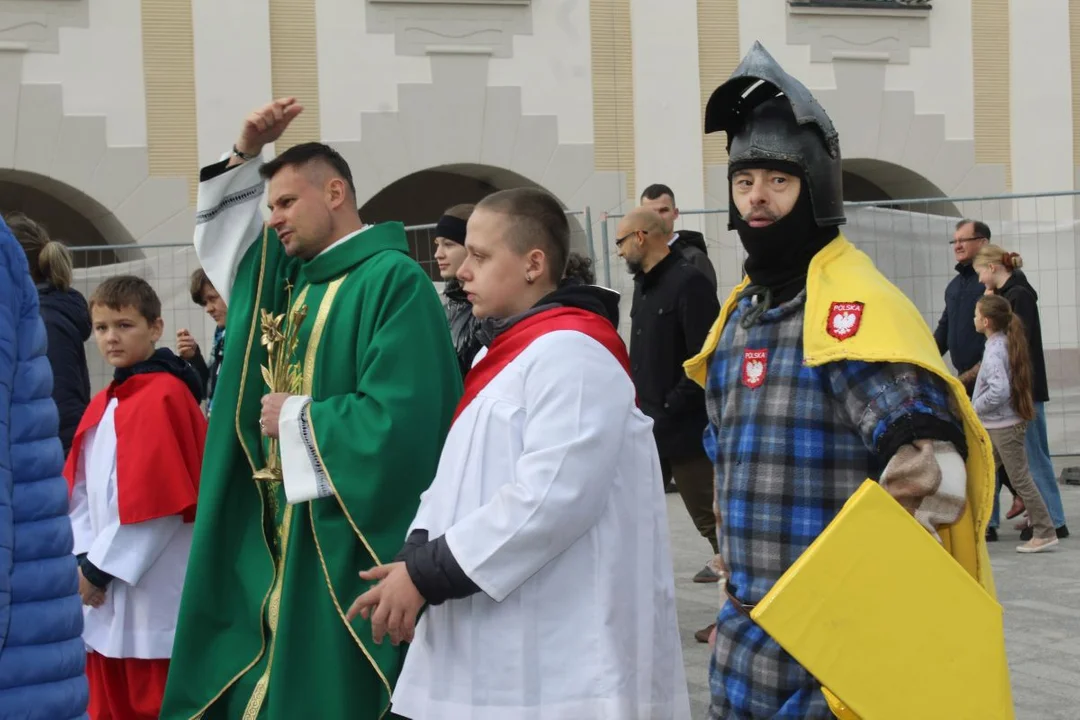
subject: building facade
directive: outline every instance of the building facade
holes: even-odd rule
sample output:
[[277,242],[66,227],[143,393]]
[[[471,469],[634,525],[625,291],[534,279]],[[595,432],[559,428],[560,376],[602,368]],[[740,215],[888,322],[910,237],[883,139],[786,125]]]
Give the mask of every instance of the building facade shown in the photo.
[[354,167],[364,216],[417,223],[434,220],[442,207],[498,188],[529,183],[551,191],[571,210],[619,211],[651,181],[672,185],[683,209],[726,206],[724,139],[701,134],[703,103],[754,40],[760,40],[784,66],[816,92],[840,130],[851,200],[1065,190],[1077,184],[1079,114],[1073,107],[1074,66],[1080,59],[1080,6],[1068,0],[908,0],[377,0],[0,0],[0,188],[6,205],[46,211],[71,244],[149,244],[189,237],[198,167],[226,152],[246,111],[274,96],[296,95],[308,108],[282,143],[321,139],[338,147]]
[[[169,328],[196,326],[204,339],[211,332],[186,295],[186,275],[195,265],[191,250],[162,251],[161,244],[187,245],[192,237],[198,169],[227,153],[247,112],[274,97],[296,96],[307,108],[278,146],[319,139],[338,148],[352,165],[364,220],[430,223],[449,205],[477,200],[492,190],[523,185],[545,188],[573,212],[576,245],[597,257],[603,281],[624,290],[630,287],[610,244],[603,245],[604,215],[625,212],[648,183],[661,182],[674,188],[680,208],[722,211],[727,207],[725,137],[702,135],[703,105],[756,39],[816,94],[838,126],[848,201],[1071,191],[1080,187],[1080,0],[354,0],[0,0],[0,210],[25,210],[71,245],[126,249],[78,253],[85,285],[125,268],[151,277],[164,298]],[[907,244],[878,248],[877,258],[934,323],[951,269],[946,241],[959,214],[983,215],[1025,255],[1042,300],[1048,347],[1064,349],[1057,371],[1080,370],[1076,290],[1078,245],[1071,198],[984,203],[956,202],[852,214],[852,232]],[[705,231],[723,290],[740,279],[740,250],[723,217],[687,215],[683,224]],[[413,241],[418,260],[431,257],[427,237]]]

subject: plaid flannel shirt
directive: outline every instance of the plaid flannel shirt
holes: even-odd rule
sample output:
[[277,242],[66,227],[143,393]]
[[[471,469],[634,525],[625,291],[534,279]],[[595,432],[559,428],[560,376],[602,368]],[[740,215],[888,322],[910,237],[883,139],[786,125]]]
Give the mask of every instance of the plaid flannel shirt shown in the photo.
[[[751,298],[742,299],[727,322],[711,362],[705,389],[709,419],[704,446],[716,466],[721,552],[729,567],[728,590],[746,605],[757,604],[829,523],[866,478],[879,479],[889,459],[878,453],[878,442],[893,424],[920,412],[961,427],[951,408],[946,384],[936,376],[910,365],[848,361],[810,368],[802,363],[805,292],[791,302],[766,312],[747,330],[739,321],[752,304]],[[748,617],[726,602],[718,615],[716,646],[710,667],[711,719],[754,720],[766,718],[832,718],[817,681]]]

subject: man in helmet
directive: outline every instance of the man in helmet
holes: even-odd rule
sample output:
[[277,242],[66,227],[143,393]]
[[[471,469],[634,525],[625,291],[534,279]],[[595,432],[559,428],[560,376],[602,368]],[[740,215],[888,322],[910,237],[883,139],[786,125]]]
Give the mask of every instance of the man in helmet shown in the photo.
[[711,718],[832,718],[819,682],[749,618],[750,611],[823,530],[867,477],[877,480],[932,534],[943,541],[963,567],[986,586],[991,583],[983,536],[992,479],[985,438],[959,382],[949,376],[930,332],[913,304],[838,232],[844,221],[839,138],[827,114],[803,85],[783,71],[759,43],[755,45],[731,78],[714,92],[706,108],[705,131],[728,134],[731,222],[747,252],[746,278],[725,303],[701,354],[686,363],[687,374],[705,387],[709,424],[705,433],[706,450],[715,465],[721,555],[727,563],[726,602],[718,614],[714,654],[710,668]]

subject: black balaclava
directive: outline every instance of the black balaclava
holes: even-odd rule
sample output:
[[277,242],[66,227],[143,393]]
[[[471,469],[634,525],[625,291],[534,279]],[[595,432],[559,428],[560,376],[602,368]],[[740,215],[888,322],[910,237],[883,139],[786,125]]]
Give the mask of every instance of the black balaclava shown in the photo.
[[763,228],[753,228],[740,216],[730,194],[731,220],[747,253],[744,268],[751,281],[746,292],[765,296],[766,302],[762,311],[793,299],[805,288],[810,260],[839,234],[837,226],[819,227],[815,221],[809,187],[800,168],[794,164],[782,161],[754,161],[750,163],[735,163],[729,169],[729,179],[736,171],[753,168],[780,171],[800,178],[801,184],[800,194],[795,205],[787,215]]

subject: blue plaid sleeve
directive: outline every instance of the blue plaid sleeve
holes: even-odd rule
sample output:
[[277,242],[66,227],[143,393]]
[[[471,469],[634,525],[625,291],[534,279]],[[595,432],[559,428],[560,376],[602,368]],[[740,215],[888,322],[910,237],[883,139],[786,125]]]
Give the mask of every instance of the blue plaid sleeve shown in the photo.
[[962,454],[966,454],[962,424],[952,405],[950,390],[944,380],[930,372],[911,364],[846,361],[826,365],[826,375],[833,396],[850,424],[859,434],[867,448],[886,462],[899,447],[919,439],[931,439],[952,442]]

